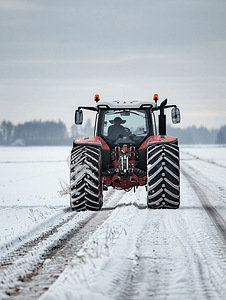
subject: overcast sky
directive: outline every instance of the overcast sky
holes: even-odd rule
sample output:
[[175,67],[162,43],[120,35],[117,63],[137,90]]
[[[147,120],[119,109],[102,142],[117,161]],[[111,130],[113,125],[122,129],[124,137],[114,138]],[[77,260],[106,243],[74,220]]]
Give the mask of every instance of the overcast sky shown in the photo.
[[192,125],[216,128],[226,124],[226,0],[86,0],[0,0],[0,78],[1,82],[0,93],[0,121],[8,120],[15,124],[33,120],[62,120],[69,128],[73,123],[74,111],[78,105],[93,105],[94,94],[99,93],[102,100],[127,99],[152,100],[154,93],[158,93],[161,100],[168,98],[168,104],[176,104],[181,108],[182,121],[179,127],[184,128]]

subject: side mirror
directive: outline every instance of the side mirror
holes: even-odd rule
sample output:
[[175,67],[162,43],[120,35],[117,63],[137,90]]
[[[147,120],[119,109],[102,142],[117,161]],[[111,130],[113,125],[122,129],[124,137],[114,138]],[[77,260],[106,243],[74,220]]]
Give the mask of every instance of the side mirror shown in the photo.
[[76,110],[75,113],[75,124],[80,125],[83,123],[83,111],[81,110]]
[[180,112],[179,108],[173,108],[171,113],[172,119],[172,123],[175,124],[180,123]]

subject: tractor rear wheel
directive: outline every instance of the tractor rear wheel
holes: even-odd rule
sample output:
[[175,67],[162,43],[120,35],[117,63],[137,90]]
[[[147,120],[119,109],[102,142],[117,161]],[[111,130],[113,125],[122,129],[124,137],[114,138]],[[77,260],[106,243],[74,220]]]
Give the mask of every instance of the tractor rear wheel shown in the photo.
[[148,147],[147,154],[147,204],[149,208],[157,209],[158,208],[171,208],[175,209],[179,208],[180,202],[180,176],[179,153],[179,147],[174,144],[169,144],[163,143]]
[[101,153],[100,148],[88,145],[83,145],[79,146],[75,146],[72,150],[71,155],[70,176],[71,192],[70,204],[73,210],[79,211],[86,210],[100,210],[103,204],[103,187],[100,180],[101,166]]

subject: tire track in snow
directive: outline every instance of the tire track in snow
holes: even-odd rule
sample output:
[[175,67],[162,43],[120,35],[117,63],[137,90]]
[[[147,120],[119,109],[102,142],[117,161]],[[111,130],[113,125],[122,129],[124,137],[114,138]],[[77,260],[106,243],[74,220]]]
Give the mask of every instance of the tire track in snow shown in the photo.
[[185,176],[189,183],[192,188],[198,197],[203,207],[206,211],[208,215],[219,232],[225,244],[226,244],[226,222],[217,210],[211,203],[209,199],[201,186],[202,186],[200,182],[198,182],[191,177],[183,168],[181,173]]
[[[114,296],[113,299],[166,299],[168,295],[174,299],[181,299],[181,289],[188,298],[190,291],[188,281],[193,287],[195,283],[191,280],[195,275],[197,287],[195,292],[200,296],[210,300],[209,295],[205,292],[202,286],[204,281],[199,270],[199,261],[194,269],[190,268],[190,263],[194,264],[194,256],[182,246],[178,237],[178,231],[172,230],[172,226],[169,226],[172,219],[165,210],[161,212],[159,217],[159,212],[149,212],[145,219],[143,227],[136,238],[136,247],[134,253],[130,254],[130,258],[125,258],[125,262],[120,263],[122,267],[119,271],[117,285],[112,291]],[[180,250],[173,251],[171,243]],[[149,237],[153,235],[154,241]],[[158,236],[153,232],[158,232]],[[191,262],[188,262],[188,257]],[[153,221],[150,220],[152,216]],[[199,288],[202,292],[198,291]],[[194,299],[193,297],[189,298]]]
[[[78,223],[71,218],[68,222],[61,224],[54,233],[49,232],[47,238],[43,235],[44,236],[38,238],[30,243],[26,244],[6,258],[2,264],[1,268],[0,281],[0,294],[10,296],[10,298],[21,299],[19,293],[24,287],[27,288],[31,283],[32,278],[38,275],[39,271],[42,267],[47,258],[45,254],[49,255],[50,252],[53,251],[67,243],[75,235],[87,224],[95,217],[95,213],[85,214],[83,218],[79,218]],[[15,259],[13,254],[16,254]],[[46,278],[47,283],[49,278]],[[32,242],[34,242],[34,247],[32,243]],[[28,249],[25,249],[27,245]],[[73,214],[74,218],[76,215]],[[11,259],[13,262],[11,263]]]
[[[137,216],[138,223],[143,222],[140,232],[134,228],[128,238],[135,239],[135,249],[133,253],[126,257],[121,256],[121,261],[118,262],[119,267],[114,275],[113,288],[107,293],[110,299],[220,299],[224,299],[225,291],[225,278],[226,270],[225,259],[226,249],[221,247],[216,246],[216,231],[211,229],[211,222],[205,222],[205,214],[197,207],[183,207],[177,211],[161,210],[155,211],[147,210],[142,220]],[[125,248],[122,252],[125,253],[129,250]],[[131,243],[127,241],[129,247]]]
[[[156,289],[161,283],[158,271],[155,266],[155,254],[152,248],[152,241],[144,238],[151,233],[148,224],[150,221],[148,211],[142,216],[140,215],[137,219],[141,227],[136,233],[135,227],[133,231],[135,233],[131,236],[127,242],[129,249],[131,246],[132,252],[128,251],[128,248],[124,249],[126,254],[127,251],[129,256],[121,257],[121,262],[119,262],[119,266],[121,266],[114,275],[113,287],[108,294],[112,294],[114,296],[111,298],[120,300],[127,299],[149,299],[156,294]],[[143,244],[151,250],[147,253],[146,249],[142,249]],[[159,225],[154,223],[153,228]],[[162,256],[161,259],[165,259]]]
[[[204,299],[225,299],[226,289],[226,264],[225,260],[226,248],[219,237],[218,232],[207,215],[195,193],[183,175],[182,182],[182,207],[178,210],[140,210],[135,207],[126,205],[114,211],[110,218],[104,225],[110,227],[116,222],[127,231],[127,235],[121,235],[117,241],[112,251],[100,269],[91,271],[91,276],[86,278],[87,286],[83,281],[77,287],[76,283],[67,286],[72,294],[79,299],[89,291],[88,295],[92,295],[94,299],[153,299],[157,300],[170,299],[187,299],[191,300]],[[146,199],[146,191],[128,195],[129,199],[139,204],[139,199]],[[57,285],[51,292],[52,299],[57,299]],[[61,283],[70,279],[70,272],[67,279],[67,273]],[[48,299],[49,294],[43,298]],[[136,202],[133,197],[137,198]]]
[[[35,243],[22,246],[18,251],[16,258],[15,258],[10,254],[8,262],[3,262],[1,267],[0,286],[0,293],[7,298],[9,295],[11,299],[36,299],[53,283],[68,264],[70,264],[70,260],[80,249],[85,240],[98,228],[111,213],[112,211],[103,209],[103,211],[97,212],[88,211],[80,213],[72,213],[72,215],[67,218],[66,222],[59,223],[52,238],[52,230],[31,242]],[[110,190],[105,196],[105,205],[112,205],[114,210],[116,203],[121,199],[115,197],[115,190]],[[63,226],[66,229],[59,233],[58,231],[62,230]],[[11,259],[13,259],[13,263],[9,263]],[[79,219],[76,221],[76,216]],[[120,194],[124,193],[123,190]],[[29,294],[27,291],[29,288]]]
[[[182,195],[181,208],[177,210],[152,210],[146,209],[138,210],[146,205],[137,204],[137,208],[130,204],[121,203],[111,216],[111,220],[118,223],[124,218],[122,225],[126,228],[127,236],[122,236],[118,239],[108,260],[97,273],[93,272],[93,282],[87,278],[92,295],[99,289],[99,293],[106,299],[153,299],[157,300],[170,299],[225,299],[226,289],[226,263],[225,258],[226,248],[221,236],[213,225],[188,181],[182,176]],[[35,282],[41,284],[41,289],[45,288],[45,276]],[[146,192],[133,194],[137,199],[146,197]],[[75,292],[74,297],[81,298],[75,284],[72,287]],[[33,293],[41,292],[37,285],[32,284]],[[25,295],[25,297],[15,299],[36,299]],[[52,277],[61,273],[55,270]],[[52,267],[46,263],[47,270]],[[135,203],[134,197],[128,196]]]
[[[47,239],[51,236],[58,231],[58,229],[69,222],[75,217],[76,213],[72,213],[74,214],[69,215],[65,220],[54,226],[49,230],[45,232],[38,237],[34,239],[24,243],[23,245],[18,247],[18,248],[14,245],[17,249],[9,253],[4,257],[0,259],[0,270],[1,270],[6,266],[12,265],[18,258],[20,255],[20,257],[25,255],[29,252],[35,247],[42,241]],[[68,211],[68,209],[63,211],[59,214],[57,216],[53,216],[50,221],[48,219],[45,225],[48,225],[48,223],[51,223],[52,218],[60,218],[64,213]],[[12,242],[12,240],[10,243],[5,245],[4,248],[10,248],[11,243],[12,244],[20,244],[17,242],[22,240],[17,238],[16,241]]]
[[[190,217],[187,215],[187,209],[183,211],[184,215],[183,222],[177,218],[170,218],[168,221],[168,226],[177,239],[175,245],[181,249],[179,250],[183,253],[184,267],[185,271],[186,271],[179,281],[186,283],[186,288],[188,292],[186,299],[223,299],[224,292],[222,295],[221,287],[226,283],[223,279],[225,272],[225,265],[222,269],[218,267],[221,266],[222,256],[226,253],[224,248],[215,247],[217,239],[215,237],[216,232],[211,230],[211,223],[209,224],[204,222],[203,212],[199,210],[193,214],[193,208]],[[180,262],[178,265],[178,271],[180,271]],[[180,254],[178,259],[181,260]]]
[[[223,166],[210,161],[205,160],[197,158],[192,158],[191,154],[185,153],[182,150],[182,163],[183,169],[186,169],[191,176],[198,182],[202,184],[202,189],[206,192],[210,193],[213,197],[217,196],[220,200],[218,205],[222,204],[222,199],[224,204],[226,204],[226,184],[225,180],[226,176],[226,166]],[[226,220],[226,215],[225,218]]]
[[[223,165],[215,162],[211,160],[202,158],[193,154],[192,153],[183,151],[183,149],[180,151],[185,154],[187,154],[192,157],[194,157],[191,159],[199,160],[207,163],[213,165],[226,169],[226,166]],[[184,160],[192,160],[190,159],[181,159]]]

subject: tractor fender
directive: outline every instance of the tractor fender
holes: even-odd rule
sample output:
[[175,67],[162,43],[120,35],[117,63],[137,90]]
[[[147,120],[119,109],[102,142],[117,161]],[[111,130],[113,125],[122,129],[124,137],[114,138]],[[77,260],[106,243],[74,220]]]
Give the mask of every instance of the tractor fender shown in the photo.
[[150,145],[161,143],[172,143],[178,145],[178,141],[176,137],[169,136],[165,135],[163,136],[159,135],[157,136],[149,136],[142,144],[139,148],[139,150],[147,149]]
[[89,137],[80,137],[73,140],[73,147],[77,145],[82,145],[80,144],[89,145],[100,147],[103,150],[110,150],[109,146],[107,144],[101,137],[97,136],[93,136]]

